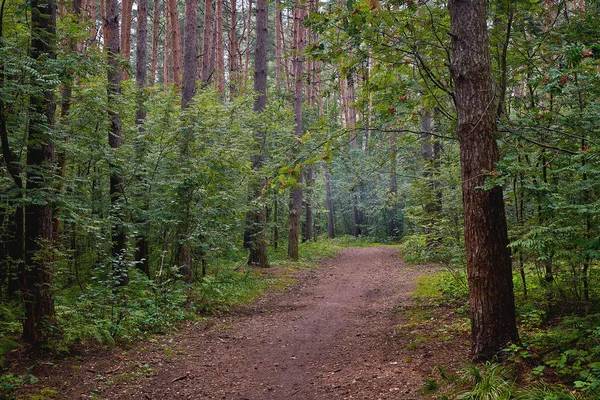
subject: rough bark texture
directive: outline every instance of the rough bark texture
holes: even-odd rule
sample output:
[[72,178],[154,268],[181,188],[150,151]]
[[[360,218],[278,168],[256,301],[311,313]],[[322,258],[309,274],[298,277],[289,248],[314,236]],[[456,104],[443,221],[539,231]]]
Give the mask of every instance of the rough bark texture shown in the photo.
[[[294,4],[294,78],[295,82],[294,89],[295,134],[299,139],[302,135],[303,129],[303,117],[302,113],[303,93],[303,68],[304,62],[302,54],[305,48],[304,22],[305,14],[303,0],[296,0]],[[291,190],[290,219],[290,223],[288,241],[288,257],[292,260],[297,261],[299,257],[299,249],[300,223],[302,208],[302,170],[298,174],[297,185]]]
[[196,69],[197,47],[197,18],[198,0],[186,0],[185,7],[184,32],[184,58],[183,79],[182,102],[182,108],[186,108],[195,95],[196,89]]
[[212,10],[212,0],[205,0],[204,13],[203,38],[202,57],[202,63],[201,68],[200,79],[203,85],[208,83],[212,72],[210,69],[210,64],[212,45],[211,46]]
[[[254,111],[259,114],[266,108],[267,92],[267,80],[268,70],[267,57],[268,35],[268,0],[257,0],[256,27],[256,41],[255,56],[254,89],[258,94],[254,106]],[[247,219],[249,254],[248,265],[255,265],[268,268],[267,245],[266,237],[267,229],[267,220],[266,209],[259,200],[260,205],[249,213]],[[263,144],[266,139],[266,132],[262,130],[255,132],[255,138],[260,152],[253,157],[253,169],[260,170],[263,166],[265,157]],[[260,177],[260,181],[254,183],[253,196],[256,200],[264,197],[265,185],[265,179]]]
[[[145,130],[144,125],[146,117],[145,98],[144,90],[147,84],[147,28],[148,0],[138,0],[137,30],[136,51],[136,84],[138,88],[138,108],[136,112],[136,123],[141,137]],[[150,276],[149,251],[146,228],[147,220],[142,216],[137,215],[136,221],[141,225],[136,240],[135,258],[139,269],[148,276]],[[138,156],[141,160],[144,156],[142,149],[137,149],[139,154]],[[143,206],[144,212],[148,208]],[[147,202],[143,201],[144,205]]]
[[151,69],[150,84],[153,85],[156,83],[157,63],[158,50],[159,28],[159,0],[154,0],[153,18],[152,37],[152,46],[151,65]]
[[238,63],[239,51],[237,41],[237,0],[231,0],[230,21],[230,25],[228,41],[228,60],[229,72],[230,92],[230,96],[233,97],[237,95],[238,89],[237,90],[239,79],[239,61]]
[[181,86],[182,64],[181,37],[178,13],[177,0],[167,0],[169,7],[169,18],[172,40],[173,80],[174,86]]
[[[53,273],[48,247],[52,241],[52,200],[49,196],[51,189],[49,179],[52,175],[51,167],[54,162],[54,146],[50,129],[54,125],[56,108],[53,87],[39,87],[30,97],[30,108],[32,112],[32,119],[28,126],[27,157],[27,179],[26,188],[27,196],[38,200],[25,206],[25,267],[22,290],[25,309],[25,319],[23,323],[23,339],[37,350],[48,341],[49,328],[54,319],[54,304],[51,292]],[[32,0],[31,5],[31,21],[32,37],[30,49],[30,55],[33,60],[43,62],[44,58],[55,59],[56,3],[52,0]]]
[[223,0],[218,0],[215,5],[215,44],[215,52],[214,56],[215,60],[215,81],[217,90],[223,95],[225,92],[225,65],[223,41]]
[[469,285],[472,338],[471,352],[474,357],[480,359],[493,357],[508,345],[519,341],[515,318],[515,312],[511,265],[502,188],[496,187],[490,190],[479,189],[485,182],[488,171],[493,171],[499,158],[499,150],[494,137],[496,127],[487,30],[485,0],[450,0],[448,4],[451,20],[452,49],[453,53],[451,70],[456,89],[455,98],[458,118],[457,131],[460,147],[463,190],[465,242],[467,253],[467,265]]
[[[128,274],[124,264],[119,260],[123,257],[126,247],[126,237],[124,224],[123,197],[124,182],[122,169],[112,160],[109,165],[110,171],[110,185],[109,189],[111,204],[111,212],[115,221],[121,221],[116,223],[111,227],[112,241],[112,256],[115,260],[114,271],[117,283],[122,285],[128,283]],[[119,16],[117,0],[106,0],[105,26],[105,42],[107,49],[109,67],[107,72],[108,78],[107,92],[109,99],[109,104],[114,104],[113,98],[121,94],[121,70],[119,60],[120,55],[119,38]],[[120,117],[114,109],[109,108],[110,127],[108,137],[109,146],[115,152],[122,144],[122,125]]]
[[124,60],[128,62],[130,60],[131,38],[131,30],[132,14],[133,0],[122,0],[121,5],[121,24],[120,43],[121,53]]

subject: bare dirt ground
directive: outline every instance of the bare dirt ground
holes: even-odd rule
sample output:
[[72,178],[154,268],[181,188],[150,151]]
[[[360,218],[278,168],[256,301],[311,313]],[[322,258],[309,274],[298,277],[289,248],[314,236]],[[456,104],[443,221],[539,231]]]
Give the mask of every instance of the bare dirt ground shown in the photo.
[[41,380],[21,394],[25,398],[34,391],[47,394],[47,398],[76,399],[242,399],[422,399],[434,397],[423,390],[425,379],[436,375],[435,368],[439,363],[452,369],[468,355],[467,334],[450,309],[439,306],[418,304],[411,297],[418,277],[432,272],[436,267],[408,266],[397,257],[398,248],[381,247],[345,249],[337,258],[324,261],[319,269],[298,271],[295,284],[282,291],[270,292],[253,305],[236,310],[227,316],[213,319],[210,323],[189,324],[178,333],[161,337],[125,350],[91,352],[56,364],[41,364],[30,372]]

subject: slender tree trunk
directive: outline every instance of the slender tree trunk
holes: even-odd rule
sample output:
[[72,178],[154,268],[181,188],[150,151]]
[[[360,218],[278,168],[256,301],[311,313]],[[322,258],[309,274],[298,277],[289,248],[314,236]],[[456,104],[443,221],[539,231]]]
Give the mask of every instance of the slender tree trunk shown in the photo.
[[202,59],[202,63],[200,79],[203,85],[208,84],[212,72],[210,69],[211,52],[212,46],[211,42],[212,14],[212,0],[205,0],[204,15],[203,38]]
[[237,0],[231,0],[230,28],[229,30],[228,55],[229,71],[230,93],[230,97],[232,98],[236,96],[238,92],[239,76],[239,65],[238,60],[239,52],[237,40]]
[[281,88],[282,79],[281,77],[282,73],[281,68],[282,70],[283,44],[283,32],[282,19],[281,4],[281,0],[275,0],[275,43],[276,47],[275,62],[275,72],[276,84],[277,88]]
[[[266,209],[261,200],[265,197],[266,181],[263,177],[259,181],[254,183],[253,200],[259,199],[259,205],[249,212],[247,219],[248,223],[247,229],[248,233],[249,256],[248,265],[256,265],[262,267],[268,267],[266,232],[267,232],[267,220]],[[256,29],[255,67],[254,78],[254,89],[258,94],[254,106],[254,111],[261,114],[266,107],[267,95],[267,81],[268,69],[267,58],[268,36],[268,0],[257,0]],[[252,162],[254,170],[260,171],[264,164],[265,156],[263,144],[266,140],[266,131],[262,129],[255,133],[255,138],[260,151],[253,158]]]
[[[148,0],[138,0],[136,55],[136,84],[138,88],[138,101],[136,115],[136,123],[138,127],[139,136],[143,138],[145,129],[144,125],[146,117],[145,99],[146,101],[145,90],[147,83],[147,26]],[[140,226],[136,241],[135,258],[138,266],[143,273],[150,277],[149,248],[147,233],[147,219],[143,216],[137,216],[136,221]],[[144,149],[137,148],[139,162],[141,162],[144,156]],[[142,208],[142,212],[147,211],[147,202],[144,198]]]
[[163,80],[164,86],[168,86],[170,84],[171,68],[171,58],[170,56],[171,52],[171,48],[170,43],[171,35],[169,34],[170,30],[168,3],[169,0],[165,0],[165,7],[164,11],[165,17],[164,43],[164,47],[163,68]]
[[225,92],[225,66],[223,40],[223,0],[217,0],[215,7],[215,44],[215,80],[217,91],[223,95]]
[[453,53],[451,70],[455,88],[455,102],[458,116],[457,131],[460,146],[464,212],[464,224],[470,299],[471,329],[472,342],[471,347],[472,356],[477,359],[491,359],[510,344],[520,342],[516,325],[511,262],[502,188],[498,186],[489,190],[481,189],[489,172],[494,170],[499,157],[499,151],[494,136],[496,129],[494,102],[486,21],[486,9],[485,0],[450,0],[448,4],[450,13],[452,46]]
[[159,0],[154,0],[153,18],[152,37],[152,46],[151,65],[151,69],[150,84],[153,85],[156,83],[157,63],[158,51],[159,29]]
[[326,163],[324,163],[324,172],[326,188],[326,197],[327,217],[328,237],[331,239],[335,238],[334,212],[333,208],[332,193],[331,189],[330,178],[329,165]]
[[[133,6],[133,0],[122,0],[121,5],[121,25],[120,42],[120,46],[122,57],[124,61],[128,62],[130,61],[131,37],[132,10]],[[128,79],[127,73],[125,70],[123,74],[124,79]]]
[[347,123],[346,127],[350,133],[350,148],[352,149],[356,148],[357,143],[356,124],[357,120],[356,115],[356,108],[351,104],[355,102],[355,85],[354,76],[352,73],[348,73],[346,76],[347,89],[346,94],[345,104],[347,108]]
[[[304,21],[305,17],[305,13],[302,0],[296,0],[294,3],[294,78],[295,82],[294,89],[295,134],[298,138],[302,137],[303,127],[303,114],[302,106],[303,100],[303,82],[304,62],[302,54],[305,48]],[[297,183],[291,192],[290,223],[288,241],[288,257],[295,262],[299,259],[299,248],[300,222],[302,210],[302,199],[303,195],[302,186],[302,171],[298,172]]]
[[247,77],[249,76],[249,61],[250,53],[251,33],[252,29],[251,28],[252,6],[252,0],[248,0],[248,9],[247,22],[246,27],[247,25],[246,40],[245,58],[244,69],[244,76]]
[[[192,101],[196,91],[196,74],[197,70],[196,66],[197,50],[197,18],[198,0],[186,0],[185,5],[184,34],[184,58],[183,79],[182,102],[182,109],[186,109]],[[191,192],[187,187],[180,195],[179,203],[187,211],[183,216],[178,229],[177,265],[178,265],[186,283],[190,283],[192,278],[192,257],[191,250],[185,240],[190,230],[189,211],[192,207]],[[183,133],[180,143],[180,163],[183,167],[188,163],[191,156],[189,147],[193,138],[193,133],[191,129],[186,129]]]
[[305,174],[306,189],[305,198],[305,228],[303,241],[308,241],[314,239],[314,233],[313,226],[314,222],[312,204],[312,200],[311,196],[312,192],[312,188],[314,184],[313,171],[312,166],[307,166]]
[[426,239],[426,248],[430,250],[439,244],[439,237],[436,236],[436,230],[434,226],[438,216],[437,215],[441,210],[441,192],[438,188],[437,179],[435,175],[439,166],[439,159],[440,145],[433,135],[431,113],[428,109],[422,112],[421,152],[425,164],[423,175],[423,180],[426,187],[424,204],[425,222],[424,232]]
[[[124,184],[123,171],[115,160],[111,160],[109,164],[110,174],[110,185],[109,189],[112,219],[116,221],[112,227],[112,256],[114,260],[114,272],[117,284],[124,285],[128,283],[128,273],[123,259],[126,248],[125,217],[123,209],[124,197]],[[105,32],[105,42],[108,52],[108,60],[109,68],[107,74],[108,79],[107,92],[110,104],[116,104],[115,98],[121,94],[121,78],[119,36],[119,17],[117,0],[105,0],[106,5]],[[109,108],[110,127],[108,137],[108,143],[115,156],[122,143],[122,125],[120,117],[116,110]]]
[[173,82],[176,87],[181,86],[182,64],[181,37],[178,11],[177,0],[167,0],[169,7],[169,19],[172,39],[173,69]]
[[[23,323],[23,339],[33,345],[34,350],[38,350],[48,341],[49,329],[54,322],[55,314],[52,292],[53,273],[49,247],[52,242],[52,209],[51,186],[52,166],[54,162],[54,146],[50,130],[55,121],[55,104],[54,87],[40,87],[30,97],[30,106],[32,113],[32,120],[28,123],[27,164],[28,168],[26,188],[27,196],[37,200],[25,206],[25,268],[22,291],[25,308],[25,319]],[[43,62],[44,58],[55,59],[56,31],[56,3],[52,0],[33,0],[31,4],[31,21],[32,37],[29,56],[34,60]]]
[[398,220],[397,211],[398,208],[396,204],[397,198],[397,144],[396,146],[397,138],[397,133],[393,132],[390,136],[389,140],[390,152],[389,186],[390,193],[392,204],[390,208],[390,213],[388,225],[388,236],[393,237],[399,237],[401,234],[401,227]]

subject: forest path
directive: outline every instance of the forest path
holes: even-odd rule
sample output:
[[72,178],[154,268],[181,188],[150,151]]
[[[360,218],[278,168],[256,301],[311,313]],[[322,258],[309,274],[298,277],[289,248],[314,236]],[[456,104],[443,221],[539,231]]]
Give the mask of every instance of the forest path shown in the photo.
[[[270,293],[255,303],[216,320],[211,326],[191,325],[180,333],[159,338],[157,343],[137,346],[131,351],[114,355],[110,361],[103,359],[86,363],[72,377],[78,380],[61,391],[61,398],[148,399],[305,399],[419,399],[432,397],[421,392],[426,377],[433,375],[435,364],[453,364],[466,355],[465,336],[460,333],[451,337],[450,341],[428,336],[438,323],[422,323],[421,311],[415,314],[411,297],[418,277],[432,271],[434,267],[410,266],[398,259],[398,248],[389,246],[345,249],[337,258],[324,261],[319,269],[301,271],[296,275],[297,283],[281,291]],[[441,316],[448,311],[434,307]],[[97,397],[90,396],[90,389],[94,390]],[[434,319],[427,313],[426,320]]]

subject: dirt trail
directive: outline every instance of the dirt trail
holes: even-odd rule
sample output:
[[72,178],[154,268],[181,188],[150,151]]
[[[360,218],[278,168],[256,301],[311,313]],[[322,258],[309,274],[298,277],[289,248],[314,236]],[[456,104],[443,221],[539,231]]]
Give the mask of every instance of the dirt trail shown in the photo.
[[[300,272],[296,283],[283,291],[271,293],[253,305],[220,319],[213,326],[191,326],[182,333],[161,338],[159,342],[140,347],[124,354],[117,354],[111,359],[88,360],[84,367],[71,366],[74,382],[65,384],[60,398],[91,398],[91,389],[102,399],[351,399],[418,399],[431,397],[421,392],[425,378],[431,375],[436,364],[450,364],[457,361],[466,354],[464,335],[459,334],[443,340],[425,340],[419,329],[432,330],[431,326],[419,324],[410,325],[405,311],[411,308],[411,296],[418,276],[428,273],[432,269],[407,266],[397,256],[397,247],[347,248],[337,258],[325,261],[319,269]],[[435,318],[444,318],[445,310],[435,309]]]

